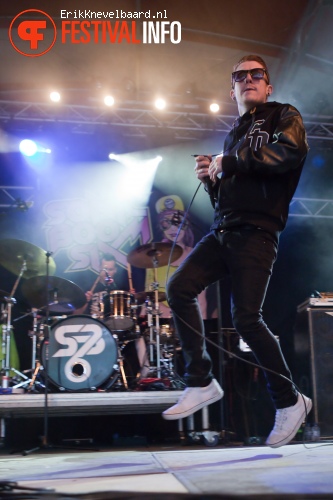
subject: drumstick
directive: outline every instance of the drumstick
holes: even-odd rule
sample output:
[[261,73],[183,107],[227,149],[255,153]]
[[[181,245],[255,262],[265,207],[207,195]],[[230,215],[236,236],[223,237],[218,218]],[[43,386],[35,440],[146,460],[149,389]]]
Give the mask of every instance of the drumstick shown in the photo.
[[91,289],[90,292],[93,293],[95,289],[100,278],[100,276],[99,274],[93,284]]
[[129,289],[132,290],[133,290],[132,274],[131,270],[131,266],[128,262],[127,264],[128,277],[129,283]]

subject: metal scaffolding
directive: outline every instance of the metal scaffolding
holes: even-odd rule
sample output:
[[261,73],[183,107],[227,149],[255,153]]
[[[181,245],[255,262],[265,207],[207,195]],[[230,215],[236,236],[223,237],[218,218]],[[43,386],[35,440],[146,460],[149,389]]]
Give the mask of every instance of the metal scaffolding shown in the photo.
[[32,200],[34,192],[34,187],[28,186],[0,186],[0,209],[15,209],[21,211],[26,211],[34,205]]
[[290,206],[290,216],[303,217],[310,218],[324,218],[329,219],[333,218],[333,200],[326,199],[322,199],[300,198],[296,197],[291,200]]
[[[320,218],[333,219],[333,200],[328,199],[306,198],[294,197],[290,204],[290,211],[289,215],[293,217]],[[34,187],[28,186],[0,186],[0,208],[15,209],[22,211],[26,211],[33,206]]]
[[[197,139],[205,133],[229,133],[236,115],[228,114],[213,115],[199,111],[199,105],[176,105],[173,110],[165,110],[161,112],[151,109],[151,103],[140,101],[128,101],[115,108],[96,106],[65,104],[60,105],[48,103],[6,100],[0,100],[0,122],[7,123],[29,122],[42,123],[60,123],[74,126],[71,131],[75,133],[75,126],[80,125],[80,133],[86,127],[88,133],[92,125],[107,126],[120,129],[127,127],[127,134],[145,135],[149,129],[172,130],[175,134],[175,138]],[[328,141],[333,141],[333,116],[323,116],[303,115],[304,122],[309,140],[320,140],[324,144]],[[328,143],[326,147],[331,147]]]

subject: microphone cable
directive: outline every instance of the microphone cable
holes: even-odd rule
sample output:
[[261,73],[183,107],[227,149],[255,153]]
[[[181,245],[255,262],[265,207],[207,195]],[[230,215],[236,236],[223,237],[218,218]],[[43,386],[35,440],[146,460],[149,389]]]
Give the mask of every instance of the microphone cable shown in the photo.
[[[308,413],[305,400],[300,388],[296,385],[294,381],[270,368],[264,366],[249,360],[243,358],[219,345],[194,328],[189,324],[180,316],[176,312],[172,311],[172,313],[176,315],[179,320],[189,328],[196,334],[206,341],[219,350],[223,352],[231,357],[243,362],[251,366],[271,373],[282,378],[287,381],[290,382],[295,389],[301,397],[303,401],[305,412],[305,423],[308,418]],[[178,238],[183,226],[187,220],[189,212],[191,208],[199,190],[203,182],[200,181],[184,214],[183,219],[180,224],[175,238],[172,245],[167,265],[166,280],[167,285],[171,265],[172,261],[172,254],[176,246]],[[303,444],[306,448],[306,444],[303,438]],[[169,304],[168,297],[166,297],[168,302]],[[164,288],[167,290],[167,287]]]

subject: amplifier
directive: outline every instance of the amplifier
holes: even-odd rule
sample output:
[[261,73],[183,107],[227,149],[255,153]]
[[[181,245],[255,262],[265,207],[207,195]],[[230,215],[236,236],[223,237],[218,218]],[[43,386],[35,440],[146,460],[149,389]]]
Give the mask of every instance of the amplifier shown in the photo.
[[313,409],[309,416],[310,421],[319,423],[322,437],[333,437],[333,400],[332,396],[333,390],[333,307],[327,307],[319,306],[305,307],[301,305],[298,310],[295,327],[294,338],[295,362],[293,373],[293,377],[295,382],[302,392],[311,397],[313,401]]
[[297,311],[300,312],[308,307],[320,307],[327,308],[332,307],[333,309],[333,293],[329,292],[316,292],[316,296],[314,297],[307,298],[304,302],[297,307]]

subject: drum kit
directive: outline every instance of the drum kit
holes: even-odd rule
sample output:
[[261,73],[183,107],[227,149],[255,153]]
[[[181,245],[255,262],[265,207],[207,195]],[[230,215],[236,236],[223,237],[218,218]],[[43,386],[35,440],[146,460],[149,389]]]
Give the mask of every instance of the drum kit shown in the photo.
[[[12,292],[0,291],[2,340],[1,377],[1,388],[4,393],[8,389],[17,392],[24,390],[37,392],[50,381],[55,390],[66,391],[105,391],[113,389],[124,390],[137,387],[140,380],[149,376],[158,380],[164,377],[173,378],[173,356],[167,344],[172,343],[173,331],[169,324],[160,324],[160,302],[166,300],[166,294],[160,291],[157,279],[157,268],[167,264],[172,251],[172,260],[179,258],[182,252],[181,247],[167,243],[152,243],[140,246],[128,254],[128,265],[140,268],[154,268],[154,283],[150,284],[151,290],[134,294],[120,290],[110,290],[106,284],[108,305],[107,312],[96,318],[74,312],[86,305],[86,297],[81,288],[69,280],[55,276],[56,265],[50,253],[25,241],[10,239],[0,241],[0,264],[17,276]],[[30,311],[14,321],[31,315],[32,330],[28,332],[32,342],[31,368],[20,372],[13,364],[13,331],[12,308],[16,303],[15,294],[22,280],[21,292],[30,306]],[[138,372],[134,368],[134,386],[129,386],[129,373],[123,358],[128,346],[139,339],[144,340],[146,362],[144,371],[140,361]],[[138,311],[145,311],[140,317],[148,320],[141,322],[147,327],[143,332],[138,317]],[[131,286],[131,273],[129,279]]]

